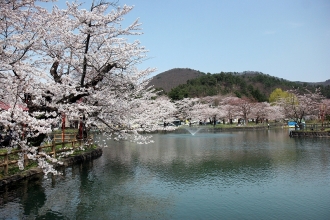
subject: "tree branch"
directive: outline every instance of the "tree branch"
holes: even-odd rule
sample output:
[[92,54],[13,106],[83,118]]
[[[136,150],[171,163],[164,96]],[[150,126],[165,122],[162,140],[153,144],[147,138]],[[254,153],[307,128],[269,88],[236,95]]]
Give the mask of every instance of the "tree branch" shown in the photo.
[[65,103],[75,103],[77,101],[82,98],[91,95],[88,93],[85,93],[76,95],[71,94],[69,95],[64,97],[60,100],[56,102],[56,104]]
[[61,78],[58,74],[57,71],[59,65],[59,61],[55,61],[52,66],[50,70],[50,74],[53,76],[54,80],[56,83],[60,83],[60,84],[62,83]]
[[106,73],[108,73],[111,69],[120,67],[115,63],[116,64],[108,64],[101,69],[99,74],[90,81],[91,82],[85,83],[87,84],[83,87],[87,88],[96,86],[100,81],[102,81]]
[[56,113],[58,110],[58,109],[54,107],[45,106],[37,105],[31,103],[27,105],[29,113],[38,112],[36,111],[44,112],[46,111],[51,112],[55,111]]

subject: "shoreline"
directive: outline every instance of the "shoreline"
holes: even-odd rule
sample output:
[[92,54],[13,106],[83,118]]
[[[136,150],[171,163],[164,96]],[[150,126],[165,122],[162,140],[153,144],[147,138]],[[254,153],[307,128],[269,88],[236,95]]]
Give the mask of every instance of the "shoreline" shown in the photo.
[[[89,152],[85,152],[81,154],[73,156],[68,156],[67,158],[63,158],[62,163],[63,161],[63,165],[59,165],[59,164],[54,165],[55,169],[65,168],[74,164],[82,163],[83,162],[92,160],[102,156],[103,150],[99,147]],[[10,176],[3,177],[0,181],[0,187],[7,185],[13,184],[23,180],[29,179],[38,174],[43,175],[43,173],[42,169],[38,167],[35,167]]]
[[292,137],[321,137],[330,138],[330,131],[308,131],[299,130],[295,131],[290,131],[289,136]]

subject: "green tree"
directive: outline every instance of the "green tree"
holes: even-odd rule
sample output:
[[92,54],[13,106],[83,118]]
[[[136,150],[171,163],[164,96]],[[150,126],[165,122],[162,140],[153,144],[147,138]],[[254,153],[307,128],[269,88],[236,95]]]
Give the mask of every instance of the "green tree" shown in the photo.
[[269,97],[269,101],[270,103],[274,103],[281,99],[286,98],[287,98],[291,95],[288,92],[284,91],[280,88],[276,88],[270,95]]
[[254,98],[259,102],[262,102],[267,101],[267,97],[262,93],[261,94],[260,90],[257,88],[253,90],[252,89],[251,94],[253,97]]

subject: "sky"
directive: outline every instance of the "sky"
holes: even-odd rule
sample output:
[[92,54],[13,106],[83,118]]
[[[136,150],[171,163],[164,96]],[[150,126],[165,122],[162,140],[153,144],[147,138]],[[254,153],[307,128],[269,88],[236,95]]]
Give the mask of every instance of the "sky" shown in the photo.
[[[119,0],[118,4],[134,6],[133,10],[126,16],[123,24],[129,24],[139,17],[143,30],[143,35],[135,36],[149,51],[147,60],[138,67],[142,69],[149,67],[157,68],[155,75],[174,68],[188,68],[208,73],[255,71],[292,81],[315,82],[321,82],[330,79],[330,0],[205,0],[201,1],[191,0]],[[85,7],[89,8],[91,0],[86,0]],[[61,0],[54,4],[64,5],[65,1]]]

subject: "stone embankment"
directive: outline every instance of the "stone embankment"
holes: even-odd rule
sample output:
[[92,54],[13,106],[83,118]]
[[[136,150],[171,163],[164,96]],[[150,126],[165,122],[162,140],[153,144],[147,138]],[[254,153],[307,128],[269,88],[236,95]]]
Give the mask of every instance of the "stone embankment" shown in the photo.
[[101,156],[103,152],[101,147],[96,149],[90,152],[88,152],[73,156],[70,156],[62,160],[63,164],[58,166],[65,166],[63,167],[71,166],[71,165],[87,161],[95,159]]
[[[101,148],[97,148],[97,149],[77,155],[73,156],[70,156],[62,160],[63,164],[64,165],[58,165],[54,167],[58,168],[65,167],[75,164],[95,159],[101,156],[103,152]],[[37,174],[42,174],[43,172],[41,168],[32,168],[30,169],[17,174],[6,177],[0,180],[0,187],[4,185],[10,184],[22,180],[29,178]]]
[[307,132],[303,131],[290,131],[290,137],[326,137],[330,138],[330,132],[328,131],[305,131]]

